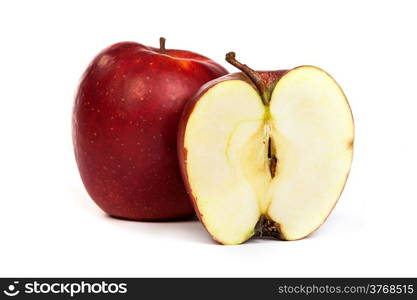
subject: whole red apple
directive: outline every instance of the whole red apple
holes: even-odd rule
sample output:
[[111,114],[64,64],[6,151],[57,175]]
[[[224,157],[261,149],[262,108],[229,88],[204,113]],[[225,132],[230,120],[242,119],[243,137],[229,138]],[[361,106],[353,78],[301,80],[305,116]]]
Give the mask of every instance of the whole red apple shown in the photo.
[[83,183],[92,199],[109,215],[122,218],[138,220],[164,220],[191,216],[194,212],[181,178],[176,151],[177,128],[182,110],[185,104],[199,89],[204,83],[228,73],[223,67],[203,56],[189,51],[165,49],[165,40],[161,37],[160,48],[149,47],[133,42],[122,42],[111,46],[97,55],[84,73],[76,95],[72,119],[73,140],[76,159]]

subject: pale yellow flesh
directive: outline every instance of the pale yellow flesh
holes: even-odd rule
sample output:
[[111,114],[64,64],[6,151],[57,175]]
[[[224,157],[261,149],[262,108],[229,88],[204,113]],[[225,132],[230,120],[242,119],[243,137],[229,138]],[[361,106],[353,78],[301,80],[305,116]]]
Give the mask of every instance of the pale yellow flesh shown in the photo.
[[[254,233],[255,226],[261,215],[266,215],[279,225],[282,237],[289,240],[302,238],[310,233],[323,223],[338,199],[343,188],[349,171],[352,158],[353,122],[349,106],[341,89],[328,74],[316,67],[298,67],[287,73],[278,83],[273,91],[269,109],[264,106],[256,90],[246,82],[237,80],[224,81],[209,89],[197,103],[188,121],[185,133],[184,145],[187,150],[186,169],[191,190],[204,223],[207,229],[215,239],[224,244],[239,244],[250,238]],[[269,137],[274,140],[278,162],[275,178],[271,178],[268,166],[266,145]]]
[[[252,161],[251,165],[262,166],[264,158],[261,152],[250,159],[243,157],[247,146],[250,141],[262,127],[265,108],[256,91],[248,84],[242,81],[226,81],[211,88],[196,105],[188,121],[185,136],[185,147],[187,151],[186,167],[190,186],[205,225],[208,230],[219,242],[227,244],[238,244],[252,236],[254,228],[260,216],[258,197],[250,181],[244,175],[245,162]],[[259,170],[260,176],[264,174],[263,170]],[[260,147],[261,141],[255,145]]]

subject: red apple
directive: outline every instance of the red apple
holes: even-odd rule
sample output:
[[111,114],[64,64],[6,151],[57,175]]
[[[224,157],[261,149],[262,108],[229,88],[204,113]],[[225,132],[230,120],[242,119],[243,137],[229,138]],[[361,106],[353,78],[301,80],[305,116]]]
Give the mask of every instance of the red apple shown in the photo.
[[162,37],[159,49],[142,45],[134,42],[122,42],[109,47],[96,56],[83,75],[76,95],[72,119],[75,156],[82,180],[89,194],[99,207],[112,216],[136,220],[163,220],[186,217],[192,215],[194,211],[182,182],[176,152],[177,127],[183,107],[204,83],[228,73],[225,69],[206,57],[189,51],[165,49],[164,41]]

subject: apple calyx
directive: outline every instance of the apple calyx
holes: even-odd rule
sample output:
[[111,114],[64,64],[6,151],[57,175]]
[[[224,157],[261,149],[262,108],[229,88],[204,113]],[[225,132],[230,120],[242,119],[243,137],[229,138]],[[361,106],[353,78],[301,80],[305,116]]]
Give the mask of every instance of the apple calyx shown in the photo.
[[273,179],[275,176],[277,165],[278,160],[276,156],[276,151],[274,142],[270,134],[270,116],[268,112],[269,103],[271,99],[271,91],[267,87],[265,83],[260,74],[245,64],[243,64],[237,60],[235,52],[227,52],[225,60],[243,72],[250,80],[254,84],[260,95],[263,103],[267,109],[267,114],[265,120],[265,128],[266,134],[265,143],[267,143],[267,156],[270,174]]
[[165,54],[166,52],[165,44],[166,40],[164,37],[160,37],[159,42],[160,42],[160,46],[159,51],[161,54]]
[[255,231],[254,235],[258,237],[272,237],[277,239],[281,239],[280,228],[279,224],[270,219],[267,215],[264,214],[260,216],[260,218],[255,227]]

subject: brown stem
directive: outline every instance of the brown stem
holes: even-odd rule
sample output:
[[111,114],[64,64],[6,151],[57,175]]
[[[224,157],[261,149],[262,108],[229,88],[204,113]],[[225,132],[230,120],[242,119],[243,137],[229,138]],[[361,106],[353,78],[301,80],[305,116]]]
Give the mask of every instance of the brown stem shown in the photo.
[[162,37],[160,37],[160,45],[159,52],[163,54],[167,53],[166,52],[165,43],[166,39]]
[[269,100],[266,94],[266,87],[264,82],[258,72],[257,72],[246,65],[239,62],[235,57],[235,52],[230,52],[226,54],[226,61],[234,66],[240,70],[246,75],[247,75],[254,85],[255,85],[259,92],[263,101],[264,105],[268,105]]

